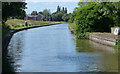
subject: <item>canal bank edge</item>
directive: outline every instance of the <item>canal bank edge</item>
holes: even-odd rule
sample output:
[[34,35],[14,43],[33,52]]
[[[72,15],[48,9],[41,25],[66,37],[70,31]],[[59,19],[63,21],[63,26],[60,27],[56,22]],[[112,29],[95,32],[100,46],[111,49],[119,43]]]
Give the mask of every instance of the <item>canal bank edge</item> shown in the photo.
[[116,39],[106,38],[100,37],[96,35],[93,35],[89,34],[89,39],[95,42],[106,45],[111,46],[115,46],[116,44]]
[[[120,39],[109,39],[100,37],[93,35],[88,34],[88,39],[89,39],[96,42],[106,45],[111,46],[116,46],[116,48],[120,48]],[[49,24],[49,25],[35,26],[23,28],[14,30],[10,30],[2,39],[2,50],[8,49],[7,48],[7,47],[9,43],[11,38],[12,38],[13,34],[20,31],[29,29],[34,28],[47,26],[56,25],[56,24]],[[74,32],[76,31],[72,30],[69,28],[72,34],[76,33]],[[57,23],[57,24],[61,24],[62,23]]]
[[[118,49],[120,49],[120,38],[119,37],[115,38],[107,38],[98,36],[92,33],[90,33],[85,36],[87,36],[87,40],[88,39],[95,42],[105,45],[117,48]],[[69,24],[69,26],[70,32],[73,34],[75,34],[75,30],[73,29],[72,28]],[[100,34],[104,34],[106,33],[102,33]],[[81,38],[80,37],[80,39],[81,39]]]
[[[30,29],[34,28],[47,26],[56,25],[56,24],[48,24],[50,25],[45,25],[37,26],[27,27],[19,29],[11,30],[7,33],[6,34],[2,39],[2,52],[4,52],[6,50],[9,43],[14,33],[24,30]],[[61,24],[62,23],[57,23],[57,24]]]

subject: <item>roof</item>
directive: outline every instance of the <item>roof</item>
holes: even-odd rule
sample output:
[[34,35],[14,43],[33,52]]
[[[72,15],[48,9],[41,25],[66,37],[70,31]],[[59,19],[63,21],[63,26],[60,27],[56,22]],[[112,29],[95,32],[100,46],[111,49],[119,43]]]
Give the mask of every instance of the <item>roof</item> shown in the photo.
[[34,15],[28,14],[27,17],[36,17],[40,16],[44,17],[44,15],[42,14]]
[[29,14],[26,16],[31,17],[37,17],[39,15],[33,15]]

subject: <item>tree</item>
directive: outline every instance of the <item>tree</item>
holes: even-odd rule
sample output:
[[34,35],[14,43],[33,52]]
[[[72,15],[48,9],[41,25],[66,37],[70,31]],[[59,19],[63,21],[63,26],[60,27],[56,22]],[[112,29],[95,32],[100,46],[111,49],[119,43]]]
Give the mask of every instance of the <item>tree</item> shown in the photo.
[[58,13],[53,13],[52,16],[52,21],[63,21],[62,16],[63,16],[63,12],[56,12]]
[[58,4],[57,8],[57,12],[60,12],[61,10],[61,9]]
[[62,6],[62,11],[65,12],[65,8],[63,7]]
[[51,15],[50,9],[45,9],[44,8],[43,13],[45,17],[44,20],[48,21],[49,19],[50,21]]
[[66,7],[64,12],[67,13],[67,9]]
[[70,18],[71,13],[69,14],[64,14],[62,17],[63,21],[68,22],[68,21]]
[[38,15],[37,11],[32,11],[31,15]]
[[58,5],[57,7],[57,11],[53,13],[51,17],[52,17],[52,21],[66,21],[67,22],[69,20],[70,16],[69,15],[71,14],[67,14],[67,8],[63,7],[62,6],[62,11]]
[[75,17],[76,15],[74,10],[73,13],[70,14],[69,18],[69,22],[72,23],[75,21]]
[[80,34],[82,35],[87,32],[110,32],[110,28],[116,26],[120,26],[120,10],[119,12],[120,8],[120,2],[96,2],[82,3],[80,2],[78,3],[79,7],[76,7],[74,10],[74,11],[71,16],[69,21],[72,23],[75,22],[76,26],[76,35],[80,35]]
[[116,22],[115,26],[120,26],[120,1],[118,2],[113,2],[113,6],[115,7],[114,10],[114,14],[116,18],[115,19],[115,24]]
[[2,2],[2,22],[8,21],[6,20],[11,17],[14,18],[19,18],[23,19],[23,18],[25,15],[25,10],[23,10],[27,8],[25,7],[27,3],[23,2]]

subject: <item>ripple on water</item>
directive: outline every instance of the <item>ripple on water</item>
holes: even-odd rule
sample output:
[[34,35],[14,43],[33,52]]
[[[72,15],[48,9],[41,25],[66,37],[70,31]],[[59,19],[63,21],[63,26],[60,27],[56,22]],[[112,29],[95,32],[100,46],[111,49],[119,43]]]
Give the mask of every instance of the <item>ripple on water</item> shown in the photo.
[[[97,63],[98,65],[101,56],[99,54],[93,53],[78,53],[80,54],[72,55],[67,55],[69,54],[63,55],[59,55],[55,57],[65,63],[72,64],[70,65],[74,65],[78,68],[76,70],[79,72],[89,72],[93,71],[97,72],[101,70],[99,69]],[[91,55],[92,54],[94,55]]]

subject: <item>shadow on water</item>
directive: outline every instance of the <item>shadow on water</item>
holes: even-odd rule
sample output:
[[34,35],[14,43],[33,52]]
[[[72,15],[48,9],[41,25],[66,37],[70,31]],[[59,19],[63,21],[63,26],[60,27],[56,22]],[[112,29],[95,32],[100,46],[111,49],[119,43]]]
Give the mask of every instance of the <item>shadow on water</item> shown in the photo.
[[[2,70],[3,74],[5,72],[15,72],[16,70],[20,70],[17,68],[21,66],[18,64],[16,64],[18,60],[19,61],[22,57],[22,49],[21,51],[22,46],[24,46],[22,42],[23,42],[24,38],[24,30],[21,34],[21,32],[18,32],[19,35],[16,35],[16,33],[13,35],[17,37],[13,38],[11,38],[11,40],[8,46],[8,49],[5,49],[5,51],[3,51],[2,62],[3,60],[2,65]],[[12,43],[13,42],[15,43]]]

